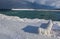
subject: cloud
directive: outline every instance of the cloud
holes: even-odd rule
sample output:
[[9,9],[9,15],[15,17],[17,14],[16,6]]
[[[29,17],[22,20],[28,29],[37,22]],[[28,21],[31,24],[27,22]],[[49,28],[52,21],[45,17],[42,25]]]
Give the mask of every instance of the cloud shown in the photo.
[[60,1],[56,2],[56,7],[59,8],[60,8]]
[[[25,2],[22,1],[27,1],[33,3],[36,2],[37,4],[41,4],[41,5],[48,5],[48,6],[51,6],[56,8],[60,8],[60,0],[0,0],[0,8],[3,8],[3,7],[5,8],[4,6],[6,6],[6,9],[8,5],[10,7],[11,6],[11,7],[15,5],[19,5],[20,6],[19,4],[23,3],[22,4],[26,4]],[[10,6],[9,5],[10,5]]]
[[25,0],[33,3],[35,2],[39,4],[51,6],[54,6],[56,8],[60,8],[60,0]]
[[36,0],[36,3],[41,4],[45,4],[47,0]]
[[34,3],[36,1],[34,0],[24,0],[27,1]]

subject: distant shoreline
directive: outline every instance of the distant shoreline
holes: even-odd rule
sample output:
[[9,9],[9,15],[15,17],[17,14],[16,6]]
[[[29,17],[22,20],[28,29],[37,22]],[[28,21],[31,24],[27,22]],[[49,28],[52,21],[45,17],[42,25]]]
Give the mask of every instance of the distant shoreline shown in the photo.
[[43,9],[0,9],[0,11],[10,11],[8,10],[17,11],[60,11],[60,10],[55,10],[57,9],[53,10]]
[[10,9],[13,10],[21,10],[32,11],[60,11],[60,10],[53,10],[41,9]]
[[11,11],[11,9],[0,9],[0,11]]

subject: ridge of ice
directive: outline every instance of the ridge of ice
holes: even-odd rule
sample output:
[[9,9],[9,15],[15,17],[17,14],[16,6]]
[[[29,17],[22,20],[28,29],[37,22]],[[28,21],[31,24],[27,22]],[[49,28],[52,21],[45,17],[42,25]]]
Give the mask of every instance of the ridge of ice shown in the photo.
[[[36,19],[32,19],[24,18],[20,18],[16,16],[8,16],[1,14],[0,13],[0,18],[3,19],[11,20],[15,21],[18,20],[16,21],[28,22],[38,22],[43,20],[44,21],[48,21],[48,20],[35,18]],[[54,21],[54,24],[58,23],[56,24],[60,25],[60,21]]]
[[[16,16],[7,16],[7,15],[0,14],[0,34],[4,34],[11,37],[11,38],[13,38],[13,39],[60,39],[60,36],[59,36],[60,34],[59,33],[60,33],[60,31],[57,31],[57,32],[56,31],[54,32],[52,37],[47,37],[42,35],[31,34],[31,33],[28,33],[21,30],[23,28],[29,25],[31,25],[36,27],[36,26],[40,26],[40,23],[42,24],[42,23],[47,23],[49,21],[44,19],[38,19],[37,17],[36,19],[20,18]],[[58,24],[53,26],[53,29],[58,29],[58,28],[60,29],[59,27],[60,27],[60,21],[53,21],[53,24]],[[55,32],[56,32],[56,33]],[[44,37],[44,38],[43,37]]]

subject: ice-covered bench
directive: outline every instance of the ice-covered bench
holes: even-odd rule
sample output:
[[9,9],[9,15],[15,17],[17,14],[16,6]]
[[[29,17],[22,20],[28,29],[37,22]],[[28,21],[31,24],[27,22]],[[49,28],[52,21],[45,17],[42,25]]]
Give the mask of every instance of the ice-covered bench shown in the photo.
[[39,34],[48,35],[50,35],[51,29],[53,25],[52,19],[51,21],[50,19],[46,25],[43,26],[45,27],[39,26],[41,27],[37,30],[39,30]]

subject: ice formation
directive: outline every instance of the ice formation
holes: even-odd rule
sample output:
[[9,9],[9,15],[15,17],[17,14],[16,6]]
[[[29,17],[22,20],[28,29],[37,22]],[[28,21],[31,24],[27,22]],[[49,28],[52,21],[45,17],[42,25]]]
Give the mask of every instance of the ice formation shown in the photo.
[[46,26],[48,27],[46,28],[41,28],[40,26],[39,30],[39,33],[42,34],[50,36],[51,30],[53,25],[52,20],[49,20],[49,21]]
[[[60,31],[59,30],[60,30],[60,22],[59,21],[53,21],[53,26],[52,26],[52,21],[51,20],[48,22],[48,20],[45,20],[45,19],[37,19],[37,18],[36,19],[20,18],[16,16],[7,16],[7,15],[0,14],[0,39],[8,39],[9,38],[9,39],[60,39]],[[50,36],[49,37],[45,35],[45,36],[44,35],[41,35],[38,33],[38,34],[35,34],[36,31],[34,33],[25,32],[24,30],[22,30],[23,28],[28,27],[30,28],[29,25],[31,25],[32,28],[33,28],[33,31],[36,27],[40,27],[41,24],[43,24],[43,23],[48,23],[48,25],[47,26],[51,25],[50,27],[47,27],[48,30],[49,30],[49,32],[48,33],[50,34],[49,32],[50,32],[51,28],[52,27],[52,29],[54,29],[55,31],[52,33],[53,36],[50,37]],[[30,29],[27,28],[27,30],[30,30]],[[34,28],[33,27],[34,27]],[[31,30],[32,31],[32,30]],[[47,30],[46,30],[47,31]],[[52,30],[53,31],[53,30]],[[57,31],[56,31],[57,30]],[[55,37],[54,37],[55,36]]]

